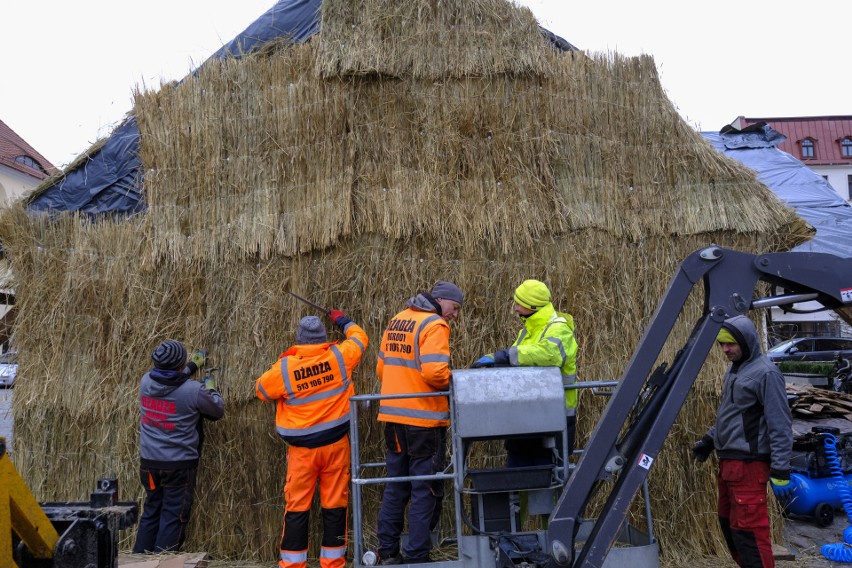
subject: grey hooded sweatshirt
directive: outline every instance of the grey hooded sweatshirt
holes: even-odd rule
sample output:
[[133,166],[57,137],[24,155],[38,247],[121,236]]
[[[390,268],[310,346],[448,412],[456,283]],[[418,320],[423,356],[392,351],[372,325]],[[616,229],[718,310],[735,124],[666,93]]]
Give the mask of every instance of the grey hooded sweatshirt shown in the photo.
[[706,434],[712,439],[718,458],[751,461],[755,460],[769,462],[772,477],[788,479],[793,440],[791,412],[788,405],[784,375],[761,351],[756,327],[749,318],[741,315],[726,320],[722,327],[729,331],[742,349],[743,356],[740,361],[731,364],[724,378],[723,390],[715,424]]
[[201,383],[190,379],[187,372],[172,370],[164,370],[155,368],[143,376],[140,388],[140,457],[142,466],[157,469],[185,469],[198,467],[203,434],[200,421],[204,419],[219,420],[224,414],[224,402],[218,391],[205,389]]

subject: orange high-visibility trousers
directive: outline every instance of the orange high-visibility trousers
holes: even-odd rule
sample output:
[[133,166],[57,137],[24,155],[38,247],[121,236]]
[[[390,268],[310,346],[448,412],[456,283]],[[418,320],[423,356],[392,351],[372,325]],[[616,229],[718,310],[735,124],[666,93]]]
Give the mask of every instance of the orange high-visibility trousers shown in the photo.
[[317,448],[290,446],[287,453],[287,471],[284,489],[285,509],[279,563],[279,568],[306,568],[309,543],[309,513],[318,481],[322,513],[323,529],[320,556],[320,568],[344,568],[347,543],[348,502],[350,477],[350,450],[348,435],[333,443]]

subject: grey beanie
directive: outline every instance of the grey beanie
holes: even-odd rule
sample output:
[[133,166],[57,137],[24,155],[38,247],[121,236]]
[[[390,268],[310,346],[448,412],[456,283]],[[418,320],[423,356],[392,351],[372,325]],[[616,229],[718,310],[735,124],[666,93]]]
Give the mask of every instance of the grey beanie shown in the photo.
[[464,295],[460,289],[453,283],[446,281],[438,281],[432,289],[431,296],[436,299],[444,299],[454,301],[461,305],[463,304],[464,299]]
[[168,340],[159,344],[152,354],[152,359],[156,368],[168,370],[180,369],[187,360],[187,352],[184,346],[180,342],[172,340]]
[[319,318],[315,316],[305,316],[300,320],[296,336],[297,344],[317,344],[324,343],[328,341],[325,327]]

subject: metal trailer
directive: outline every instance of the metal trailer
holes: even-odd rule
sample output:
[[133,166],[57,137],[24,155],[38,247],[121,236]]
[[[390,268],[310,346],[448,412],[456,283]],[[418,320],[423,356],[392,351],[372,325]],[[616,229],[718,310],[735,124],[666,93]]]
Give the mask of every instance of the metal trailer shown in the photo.
[[[351,444],[352,452],[353,564],[358,568],[376,564],[375,553],[364,548],[362,489],[364,485],[424,479],[452,480],[456,535],[448,540],[457,544],[456,559],[429,563],[435,568],[479,568],[484,566],[509,567],[528,562],[532,564],[546,563],[545,530],[523,531],[520,522],[520,495],[524,492],[529,515],[550,515],[573,466],[564,457],[568,452],[564,396],[565,388],[590,389],[597,394],[612,394],[604,388],[616,386],[616,381],[586,382],[563,386],[560,370],[556,367],[498,367],[492,368],[454,370],[450,392],[424,395],[358,395],[352,398]],[[366,470],[384,467],[384,463],[361,463],[357,414],[362,405],[368,402],[418,396],[448,396],[450,400],[449,456],[447,470],[436,475],[401,478],[365,477]],[[478,442],[514,438],[540,437],[545,439],[556,455],[554,465],[517,468],[470,468],[467,459],[471,446]],[[647,484],[644,488],[647,533],[626,522],[617,540],[624,546],[613,548],[604,566],[615,568],[628,562],[635,568],[658,568],[660,551],[654,537]],[[585,523],[578,532],[578,540],[584,540],[591,530],[591,523]]]

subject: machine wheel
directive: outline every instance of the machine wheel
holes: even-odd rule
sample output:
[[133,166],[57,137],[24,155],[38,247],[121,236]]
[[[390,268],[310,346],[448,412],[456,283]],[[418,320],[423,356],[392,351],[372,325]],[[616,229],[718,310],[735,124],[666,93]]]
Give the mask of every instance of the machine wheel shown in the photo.
[[827,527],[833,524],[835,514],[834,509],[829,503],[820,503],[815,510],[815,516],[816,524],[820,527]]

